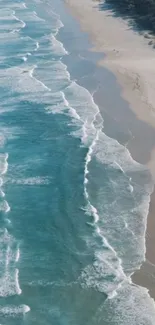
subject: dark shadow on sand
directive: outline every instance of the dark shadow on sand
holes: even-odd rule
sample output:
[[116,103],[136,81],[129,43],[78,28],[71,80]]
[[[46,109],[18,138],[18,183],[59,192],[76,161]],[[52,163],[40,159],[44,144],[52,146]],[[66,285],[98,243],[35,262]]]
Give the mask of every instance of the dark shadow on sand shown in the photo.
[[[141,34],[145,32],[146,31],[148,31],[150,35],[151,36],[155,35],[155,0],[108,0],[102,1],[102,0],[98,2],[98,7],[100,11],[108,11],[110,10],[112,15],[116,17],[120,17],[124,19],[128,20],[129,29],[130,28],[131,28],[137,31]],[[145,37],[149,39],[149,35],[145,33]],[[93,1],[97,3],[97,0]]]

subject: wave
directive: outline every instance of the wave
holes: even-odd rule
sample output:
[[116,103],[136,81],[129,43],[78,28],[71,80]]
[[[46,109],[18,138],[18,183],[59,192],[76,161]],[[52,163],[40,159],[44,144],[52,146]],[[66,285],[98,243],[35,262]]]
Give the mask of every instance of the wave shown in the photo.
[[62,42],[58,41],[54,35],[51,35],[51,48],[52,54],[56,54],[58,56],[62,56],[67,55],[69,54],[67,50],[64,47]]
[[20,250],[18,246],[16,254],[15,261],[18,262],[20,257]]
[[[17,295],[20,295],[22,291],[21,290],[18,277],[19,271],[16,267],[16,263],[18,262],[20,254],[19,251],[19,247],[17,250],[17,244],[14,238],[9,232],[7,228],[0,228],[0,244],[1,258],[0,263],[1,267],[0,278],[0,296],[5,297]],[[4,186],[4,177],[6,176],[8,168],[8,163],[9,153],[0,153],[0,172],[1,176],[0,181],[0,187]],[[6,216],[10,211],[10,207],[8,201],[3,199],[5,193],[1,190],[0,210],[4,212],[4,220],[5,224],[9,226],[11,222]],[[8,138],[8,131],[6,128],[2,128],[3,133],[4,137]],[[5,142],[4,140],[3,147],[4,146]],[[10,132],[12,130],[9,130],[9,134]]]
[[67,69],[67,66],[59,60],[58,61],[54,60],[50,62],[47,60],[46,62],[42,62],[42,64],[41,65],[36,67],[35,71],[35,75],[36,79],[41,80],[51,92],[51,94],[59,93],[63,91],[70,83],[70,75]]
[[50,91],[50,88],[47,87],[44,82],[41,81],[34,77],[34,70],[35,70],[37,66],[35,64],[32,68],[32,66],[26,66],[22,68],[17,67],[9,68],[5,71],[1,71],[1,77],[3,74],[4,79],[3,80],[3,86],[5,86],[9,89],[10,88],[14,91],[16,91],[22,94],[29,94],[30,96],[35,94],[36,95],[39,91],[42,92],[46,90]]
[[[0,203],[0,211],[4,211],[2,212],[8,213],[10,211],[10,207],[7,201],[6,200],[2,200]],[[3,197],[6,195],[1,196]]]
[[5,193],[3,191],[1,187],[3,186],[3,180],[4,179],[0,178],[0,195],[2,198],[5,197]]
[[[131,280],[126,277],[123,269],[122,262],[114,248],[110,245],[107,239],[103,234],[98,224],[100,217],[97,210],[91,203],[89,197],[89,193],[87,189],[89,169],[89,164],[91,161],[94,149],[98,141],[101,130],[98,130],[94,139],[89,147],[87,155],[85,160],[84,177],[84,193],[87,204],[85,210],[86,214],[93,217],[93,223],[88,222],[94,227],[96,236],[100,238],[101,240],[99,249],[96,249],[95,256],[95,263],[86,267],[82,272],[80,279],[80,281],[84,286],[92,286],[98,289],[98,290],[107,294],[109,299],[114,298],[117,294],[117,290],[121,287],[123,283]],[[108,281],[110,276],[112,277],[112,281]],[[94,119],[95,120],[95,114]],[[105,279],[108,278],[108,280]]]
[[[94,279],[95,285],[101,288],[101,284],[98,280],[98,274],[97,267],[103,274],[105,263],[107,272],[112,272],[115,281],[111,282],[111,289],[108,288],[108,283],[104,280],[104,291],[108,292],[109,296],[115,295],[121,284],[125,281],[131,281],[126,276],[123,269],[123,263],[116,252],[116,248],[110,243],[111,237],[106,235],[106,231],[103,231],[101,223],[102,219],[102,208],[99,201],[95,204],[91,202],[91,196],[89,193],[89,188],[91,184],[89,177],[91,168],[90,167],[94,159],[114,170],[123,174],[123,182],[125,182],[131,195],[134,194],[136,185],[133,180],[131,173],[138,171],[145,172],[144,167],[133,161],[128,151],[115,140],[108,137],[103,133],[103,121],[98,107],[94,102],[93,98],[89,92],[74,81],[72,81],[66,65],[60,60],[46,63],[42,61],[38,55],[42,50],[42,44],[44,45],[45,38],[36,41],[36,50],[40,65],[29,66],[22,68],[10,68],[5,71],[5,77],[7,73],[6,82],[8,86],[21,93],[29,94],[31,100],[35,93],[34,99],[36,102],[39,91],[46,93],[48,91],[50,95],[43,95],[43,101],[47,100],[56,93],[60,95],[60,99],[56,105],[46,107],[46,111],[54,113],[67,113],[73,118],[73,122],[80,127],[71,133],[75,136],[81,137],[81,143],[89,149],[85,158],[84,175],[84,194],[86,202],[85,210],[88,216],[93,217],[93,223],[91,223],[94,229],[94,235],[101,239],[101,247],[94,252],[96,263],[92,266],[88,266],[88,273],[85,269],[83,274],[87,274],[87,277],[81,277],[88,283],[93,283],[90,280],[91,275],[89,269],[94,269],[97,275],[95,283],[95,274]],[[61,42],[57,41],[56,36],[59,30],[63,25],[58,23],[56,31],[51,35],[51,39],[47,46],[51,47],[53,54],[64,55],[68,54]],[[28,185],[33,184],[37,184],[37,180],[12,180],[18,184],[23,184]],[[134,236],[135,234],[132,229],[132,225],[129,224],[128,218],[126,218],[123,224],[124,228]],[[114,189],[114,180],[111,181]],[[104,253],[106,248],[108,254]],[[112,267],[115,263],[115,269]],[[12,83],[10,79],[12,75]],[[10,81],[8,85],[8,77]]]
[[[64,106],[59,112],[65,113],[67,108],[69,115],[74,118],[75,124],[79,125],[79,129],[71,133],[74,136],[80,136],[82,144],[86,146],[88,150],[85,160],[84,173],[84,195],[87,203],[85,209],[87,215],[93,217],[93,222],[89,223],[93,226],[95,236],[101,239],[100,249],[97,247],[94,253],[95,259],[95,263],[87,267],[81,274],[81,283],[91,286],[95,286],[100,291],[106,292],[109,298],[113,298],[117,295],[117,291],[126,283],[131,283],[131,276],[133,269],[141,264],[145,257],[145,242],[146,220],[150,198],[153,187],[149,173],[145,167],[133,160],[128,150],[114,139],[110,138],[103,133],[103,121],[98,107],[94,102],[93,98],[89,92],[74,81],[71,81],[70,76],[68,76],[70,84],[61,92]],[[124,269],[125,266],[122,258],[119,257],[120,252],[117,252],[117,246],[109,235],[106,236],[107,229],[103,230],[102,225],[103,219],[101,206],[99,203],[99,212],[96,206],[91,203],[91,197],[89,193],[89,189],[91,185],[89,178],[90,170],[90,166],[95,159],[104,166],[107,166],[114,173],[119,175],[122,180],[122,186],[126,185],[126,190],[131,196],[131,202],[134,196],[140,189],[141,195],[137,201],[135,209],[131,209],[133,214],[137,213],[138,202],[145,202],[145,214],[144,210],[140,212],[141,216],[140,222],[142,223],[141,232],[136,239],[136,233],[137,229],[133,231],[135,224],[131,225],[129,219],[126,211],[126,218],[119,216],[127,233],[127,236],[132,235],[135,241],[133,245],[139,241],[139,249],[141,252],[136,261],[136,255],[132,255],[133,265]],[[140,176],[145,173],[147,181],[143,188],[137,179],[135,181],[135,172]],[[113,281],[105,281],[108,276],[112,277]],[[51,112],[56,113],[59,111],[51,108]],[[114,188],[115,180],[110,180]],[[132,250],[132,254],[136,247]]]
[[39,48],[39,42],[36,42],[36,46],[34,51],[37,51]]
[[74,108],[70,106],[70,105],[65,96],[64,92],[60,91],[62,92],[60,92],[62,96],[63,102],[64,107],[67,108],[70,113],[70,115],[74,118],[78,120],[80,120],[80,116],[79,116]]
[[0,286],[0,297],[7,297],[16,295],[20,295],[22,292],[19,283],[19,278],[18,280],[19,275],[19,271],[16,267],[16,263],[18,262],[20,256],[20,252],[19,248],[15,239],[12,235],[11,236],[6,228],[4,231],[1,228],[0,235],[0,241],[1,259],[0,263],[1,265]]
[[21,23],[21,29],[26,27],[26,23],[22,20],[20,19],[16,16],[16,12],[14,10],[12,15],[13,17],[13,18]]
[[5,200],[4,199],[3,204],[5,213],[8,213],[10,211],[10,207],[7,201]]
[[112,314],[115,324],[124,325],[124,324],[128,325],[133,324],[139,324],[146,325],[146,324],[150,325],[154,324],[155,314],[154,304],[154,300],[150,297],[147,289],[134,285],[124,284],[120,290],[118,295],[114,299],[108,300],[106,301],[104,307],[106,311],[107,307],[111,316]]
[[14,306],[15,305],[4,306],[6,307],[0,306],[0,313],[1,315],[10,316],[15,316],[20,314],[24,314],[30,311],[30,307],[26,305],[22,304],[24,305]]
[[26,62],[27,61],[27,57],[25,56],[21,58],[24,60],[22,61]]
[[[133,200],[133,191],[135,196],[140,189],[139,184],[133,183],[133,185],[130,184],[132,178],[127,174],[135,171],[140,174],[146,172],[146,168],[133,161],[127,149],[117,143],[117,141],[110,139],[99,129],[94,139],[89,147],[85,162],[84,179],[84,193],[86,200],[86,214],[93,218],[93,222],[88,222],[93,226],[96,236],[101,238],[99,248],[96,244],[96,249],[94,254],[95,258],[93,265],[88,265],[83,271],[80,278],[82,285],[92,286],[107,294],[109,299],[114,298],[124,283],[131,283],[131,276],[134,270],[140,266],[145,257],[145,242],[146,224],[150,199],[150,195],[153,189],[152,183],[150,182],[144,186],[143,193],[141,187],[141,196],[137,200],[134,209],[132,204]],[[123,180],[123,185],[120,181],[117,185],[118,191],[114,193],[114,201],[112,208],[110,205],[109,194],[112,198],[113,194],[110,189],[108,196],[107,195],[102,188],[96,203],[100,212],[98,210],[91,202],[88,189],[91,185],[88,175],[89,175],[91,169],[89,166],[94,159],[109,167],[112,175],[121,173]],[[123,207],[125,199],[119,204],[119,209],[117,215],[118,203],[120,199],[124,194],[125,189],[124,186],[129,187],[131,198],[131,204],[126,214],[123,211]],[[137,213],[140,217],[139,224],[142,223],[140,231],[138,231],[135,222],[135,216]],[[112,145],[115,142],[115,150],[118,145],[119,154],[121,150],[122,155],[119,155],[119,163],[115,162],[117,154],[117,150],[113,151]],[[123,246],[126,247],[124,254],[118,249],[120,238]],[[121,223],[126,230],[123,236]],[[112,184],[113,189],[115,184],[112,179],[108,179]],[[128,266],[126,259],[131,259]],[[105,198],[107,197],[107,207],[105,204]],[[129,239],[122,239],[126,235]],[[118,233],[121,234],[117,241]],[[119,232],[118,231],[117,224],[120,228]],[[107,142],[109,142],[109,146],[107,148]],[[111,276],[112,281],[108,281]],[[117,209],[114,208],[117,204]],[[112,228],[115,228],[114,232]]]
[[[61,60],[50,62],[43,62],[38,55],[40,66],[36,65],[32,68],[28,67],[24,70],[9,70],[9,74],[18,73],[23,82],[24,88],[17,91],[32,92],[33,89],[36,93],[34,100],[37,101],[37,93],[41,85],[43,92],[49,91],[49,95],[44,95],[43,102],[58,94],[59,99],[57,105],[47,106],[45,111],[53,113],[67,113],[72,117],[73,121],[78,128],[72,132],[73,136],[81,137],[81,143],[88,148],[87,154],[85,159],[84,174],[84,194],[86,202],[85,210],[87,215],[93,218],[93,222],[89,222],[92,226],[94,238],[98,238],[100,243],[100,248],[97,243],[95,252],[94,250],[95,263],[87,267],[81,274],[81,282],[87,285],[96,287],[100,290],[107,293],[110,298],[116,296],[117,292],[124,283],[131,283],[130,277],[134,267],[138,267],[144,258],[145,246],[146,214],[147,216],[150,196],[152,189],[152,184],[149,178],[143,189],[139,181],[140,177],[143,173],[147,174],[146,168],[133,160],[128,150],[115,140],[108,137],[103,133],[103,120],[100,113],[99,108],[95,103],[90,93],[74,81],[72,81],[66,65]],[[107,197],[107,193],[100,194],[97,201],[92,202],[92,196],[90,192],[91,185],[92,165],[95,160],[105,168],[110,176],[111,172],[110,184],[114,198],[110,206],[106,205],[105,198]],[[128,242],[132,237],[133,243],[131,259],[134,265],[125,265],[124,256],[120,257],[121,252],[117,250],[118,244],[114,236],[114,230],[109,234],[108,228],[103,227],[104,222],[103,217],[105,208],[106,212],[111,211],[111,217],[109,222],[114,222],[117,213],[116,229],[120,224],[126,232]],[[146,206],[145,212],[139,211],[141,217],[140,221],[143,225],[140,232],[136,238],[135,223],[129,220],[129,215],[131,211],[133,221],[138,208],[146,199],[145,207]],[[63,45],[55,39],[58,31],[51,36],[53,53],[67,55]],[[130,203],[134,202],[132,206],[132,210],[122,211],[123,205],[124,185],[125,187],[125,196],[129,195]],[[43,39],[37,42],[37,55],[42,52]],[[139,252],[138,261],[134,254],[135,246],[139,239]],[[107,281],[106,277],[111,277],[113,281]],[[135,173],[139,175],[139,179],[135,179]],[[33,79],[31,86],[28,77]],[[18,184],[24,181],[16,180]],[[118,197],[116,189],[120,191]],[[116,185],[119,179],[119,186]],[[25,184],[32,184],[29,181]],[[101,203],[104,194],[103,204]],[[137,194],[140,189],[140,195]],[[109,224],[107,219],[105,223]]]
[[35,78],[33,74],[35,69],[37,66],[34,66],[30,71],[29,69],[29,73],[28,71],[30,77],[34,79],[36,82],[36,83],[40,85],[45,89],[49,91],[50,91],[52,90],[48,87],[41,81],[36,78]]
[[[44,29],[48,32],[48,36],[44,37],[44,30],[36,13],[31,15],[19,12],[24,16],[23,20],[19,18],[20,22],[32,23],[35,18],[41,26],[34,34],[34,39],[29,35],[29,41],[37,46],[31,52],[26,46],[26,53],[31,54],[31,64],[24,63],[19,67],[14,66],[0,71],[1,86],[20,94],[19,100],[29,100],[36,102],[43,102],[47,113],[54,113],[69,114],[75,126],[75,131],[72,131],[72,136],[81,137],[81,145],[87,149],[84,165],[83,186],[85,202],[86,221],[93,227],[89,243],[95,243],[92,253],[94,257],[94,262],[86,266],[79,278],[80,284],[85,287],[92,287],[106,294],[110,301],[116,301],[119,293],[129,287],[132,292],[131,275],[133,270],[141,264],[145,257],[145,243],[146,221],[152,185],[146,168],[133,160],[128,150],[114,139],[110,138],[104,134],[104,123],[98,107],[89,91],[72,81],[67,67],[62,61],[60,57],[69,54],[65,49],[63,44],[56,39],[56,35],[63,25],[59,16],[55,15],[55,19],[51,24],[52,34],[49,40],[49,28]],[[10,259],[6,263],[6,271],[2,281],[2,295],[21,294],[18,276],[19,271],[16,267],[20,254],[18,250],[14,258],[14,269],[13,274],[9,273]],[[14,184],[30,185],[47,184],[45,178],[34,178],[11,180]],[[7,157],[2,155],[0,159],[0,166],[1,174],[5,174],[8,168]],[[50,48],[52,53],[58,56],[59,60],[44,59],[44,54],[48,56]],[[97,193],[93,192],[94,178],[98,181]],[[146,185],[140,182],[145,173]],[[20,56],[26,59],[28,54],[23,56],[23,51]],[[8,248],[8,259],[11,254]],[[45,53],[45,40],[47,40],[46,49]],[[137,215],[140,220],[135,222]],[[97,165],[100,169],[97,175]],[[120,251],[123,245],[124,252]],[[7,288],[3,287],[6,282]],[[122,228],[124,235],[123,239]]]
[[15,282],[16,292],[19,296],[22,292],[22,291],[19,284],[19,271],[17,268],[15,271]]
[[24,9],[27,9],[27,7],[25,3],[22,4]]
[[8,157],[9,157],[8,153],[4,153],[6,154],[0,154],[0,171],[1,175],[3,175],[7,173],[8,165]]
[[23,178],[19,179],[20,178],[16,179],[8,178],[7,177],[6,182],[9,183],[20,185],[27,185],[29,186],[40,185],[38,186],[43,185],[49,185],[50,183],[50,179],[47,177],[36,176],[36,177]]
[[[126,184],[126,189],[131,195],[135,195],[135,187],[140,188],[140,184],[137,184],[131,174],[138,172],[139,173],[147,173],[146,168],[133,160],[129,152],[124,146],[120,145],[117,141],[106,136],[103,132],[103,121],[98,107],[94,102],[93,98],[89,92],[74,81],[71,81],[70,74],[66,74],[69,85],[64,85],[64,89],[60,92],[62,99],[62,103],[57,105],[46,108],[48,112],[65,114],[67,109],[68,114],[72,117],[76,125],[79,124],[79,129],[73,132],[72,135],[81,137],[81,141],[88,149],[87,155],[85,160],[84,175],[84,193],[87,204],[86,205],[85,210],[88,215],[92,216],[94,221],[93,223],[95,236],[101,237],[101,247],[94,254],[96,261],[93,265],[89,266],[82,272],[81,281],[85,280],[85,284],[97,287],[99,291],[101,289],[108,294],[109,298],[116,296],[117,292],[124,283],[131,283],[131,277],[132,271],[124,272],[124,264],[116,250],[109,242],[101,226],[97,224],[101,222],[102,216],[91,202],[88,189],[89,181],[88,175],[90,172],[89,166],[94,158],[100,163],[123,175],[123,180]],[[148,211],[150,196],[152,189],[152,184],[148,176],[148,182],[144,187],[144,194],[141,199],[144,203],[144,195],[146,199],[145,210],[146,215],[144,215],[144,209],[142,214],[141,221],[144,225],[141,234],[139,244],[140,249],[143,251],[140,255],[140,260],[135,260],[136,268],[142,262],[145,257],[145,240],[146,218]],[[120,216],[120,220],[122,218],[123,225],[129,235],[129,232],[135,239],[136,245],[138,241],[136,237],[135,231],[132,230],[132,226],[128,219]],[[109,272],[111,277],[113,278],[113,282],[108,283],[103,276],[107,277]],[[61,73],[67,73],[67,67],[59,63],[59,67],[65,67],[65,69],[61,70]],[[136,208],[131,213],[137,213]],[[105,247],[108,253],[106,258]],[[52,82],[52,78],[49,78],[50,83]],[[111,180],[114,186],[115,181]],[[106,268],[107,274],[104,274]],[[140,191],[142,194],[142,189]]]

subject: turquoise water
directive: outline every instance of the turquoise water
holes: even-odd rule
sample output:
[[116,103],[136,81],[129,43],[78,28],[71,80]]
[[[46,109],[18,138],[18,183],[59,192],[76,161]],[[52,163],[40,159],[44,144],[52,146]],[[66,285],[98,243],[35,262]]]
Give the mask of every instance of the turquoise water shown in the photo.
[[[81,86],[68,71],[74,70],[74,74],[81,75],[86,68],[90,71],[89,64],[84,65],[82,60],[77,66],[73,54],[79,49],[87,45],[80,31],[65,10],[64,4],[60,1],[7,1],[0,2],[0,165],[1,181],[0,214],[0,324],[5,325],[33,324],[90,325],[129,325],[152,325],[155,315],[154,304],[145,289],[132,284],[131,275],[141,264],[145,257],[145,239],[146,221],[152,184],[149,174],[145,167],[133,161],[126,148],[104,134],[104,122],[99,109],[88,90]],[[59,41],[60,28],[62,32],[63,43]],[[78,40],[78,44],[74,38],[74,34]]]

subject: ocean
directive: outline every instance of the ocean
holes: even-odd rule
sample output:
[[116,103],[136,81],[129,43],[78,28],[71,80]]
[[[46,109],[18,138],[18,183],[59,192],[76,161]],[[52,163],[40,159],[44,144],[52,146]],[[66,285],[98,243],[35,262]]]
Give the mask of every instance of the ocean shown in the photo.
[[145,257],[145,240],[146,224],[151,192],[153,188],[151,177],[146,167],[134,161],[126,147],[104,133],[104,117],[93,98],[97,85],[92,83],[91,91],[78,82],[78,78],[88,74],[91,83],[95,59],[99,54],[89,53],[89,61],[86,56],[89,45],[88,39],[66,9],[63,0],[26,0],[26,1],[2,0],[0,6],[0,175],[0,325],[87,325],[153,325],[155,317],[155,306],[146,289],[132,283],[131,276],[135,270],[139,268]]

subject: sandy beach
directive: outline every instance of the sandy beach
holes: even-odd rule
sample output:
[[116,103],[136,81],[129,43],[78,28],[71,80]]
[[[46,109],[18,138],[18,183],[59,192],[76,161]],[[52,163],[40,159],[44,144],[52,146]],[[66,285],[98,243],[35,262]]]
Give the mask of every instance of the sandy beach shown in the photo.
[[[118,17],[114,17],[111,10],[99,10],[99,2],[90,0],[66,0],[69,9],[73,16],[79,19],[82,30],[89,34],[93,46],[92,51],[104,53],[103,59],[98,64],[114,73],[121,88],[121,95],[128,103],[130,108],[137,118],[139,120],[145,124],[145,127],[139,130],[141,137],[140,141],[138,138],[136,128],[132,131],[132,141],[128,143],[128,147],[134,159],[147,165],[151,172],[155,181],[155,80],[154,76],[155,72],[155,51],[153,47],[154,41],[148,33],[140,33],[132,28],[132,24]],[[133,277],[133,281],[137,284],[148,288],[151,295],[155,300],[155,256],[154,252],[155,242],[155,193],[153,193],[151,198],[150,209],[148,218],[146,238],[146,260],[143,264],[140,270],[136,271]]]

